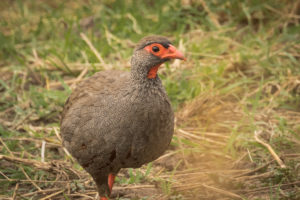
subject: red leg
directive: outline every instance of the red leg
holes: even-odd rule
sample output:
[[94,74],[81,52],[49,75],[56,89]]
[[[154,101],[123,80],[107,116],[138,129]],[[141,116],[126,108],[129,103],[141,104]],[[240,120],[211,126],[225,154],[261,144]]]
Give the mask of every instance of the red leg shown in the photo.
[[[113,174],[109,174],[108,179],[108,183],[110,191],[111,193],[112,189],[114,182],[116,176]],[[105,197],[100,197],[100,200],[109,200]]]
[[114,182],[116,176],[113,174],[109,174],[108,179],[108,183],[110,191],[111,193],[112,189]]

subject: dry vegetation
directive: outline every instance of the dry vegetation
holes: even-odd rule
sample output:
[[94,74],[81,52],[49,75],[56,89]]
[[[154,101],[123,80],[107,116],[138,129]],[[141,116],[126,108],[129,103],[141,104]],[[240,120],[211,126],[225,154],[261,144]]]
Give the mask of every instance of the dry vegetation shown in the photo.
[[79,81],[99,70],[115,68],[128,69],[130,55],[135,42],[144,35],[152,33],[170,36],[187,55],[188,61],[184,63],[175,62],[166,66],[160,73],[176,111],[176,121],[175,134],[169,150],[157,160],[139,169],[125,169],[120,172],[111,199],[179,199],[300,199],[300,193],[300,56],[300,1],[268,1],[264,2],[212,1],[180,1],[173,3],[162,1],[155,3],[149,1],[136,5],[129,0],[126,5],[120,1],[100,3],[95,1],[89,1],[78,3],[51,1],[52,3],[28,1],[4,1],[0,3],[0,16],[2,20],[0,29],[0,199],[94,199],[96,195],[95,186],[91,178],[76,162],[61,145],[61,139],[59,133],[59,116],[66,98]]

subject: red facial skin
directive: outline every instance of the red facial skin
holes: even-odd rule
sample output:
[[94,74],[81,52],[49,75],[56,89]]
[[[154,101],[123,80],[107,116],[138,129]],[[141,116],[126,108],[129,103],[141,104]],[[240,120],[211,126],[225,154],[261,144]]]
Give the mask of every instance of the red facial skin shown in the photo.
[[[177,59],[186,60],[186,59],[182,53],[176,49],[173,45],[169,45],[169,46],[170,47],[166,48],[162,45],[158,43],[153,43],[143,48],[150,53],[162,59]],[[158,65],[153,67],[149,70],[147,77],[150,79],[152,79],[156,77],[158,69],[161,64]],[[156,52],[151,49],[155,46],[159,48],[159,51]]]

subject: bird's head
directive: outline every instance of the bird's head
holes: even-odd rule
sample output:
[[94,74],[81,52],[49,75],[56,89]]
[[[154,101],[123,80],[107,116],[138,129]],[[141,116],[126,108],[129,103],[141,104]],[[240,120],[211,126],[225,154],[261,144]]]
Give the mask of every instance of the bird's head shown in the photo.
[[157,76],[157,71],[160,65],[169,60],[173,59],[177,59],[186,60],[182,53],[175,48],[167,38],[160,36],[147,36],[142,39],[137,45],[135,49],[131,60],[131,64],[132,70],[140,76],[145,77],[148,79],[155,79]]

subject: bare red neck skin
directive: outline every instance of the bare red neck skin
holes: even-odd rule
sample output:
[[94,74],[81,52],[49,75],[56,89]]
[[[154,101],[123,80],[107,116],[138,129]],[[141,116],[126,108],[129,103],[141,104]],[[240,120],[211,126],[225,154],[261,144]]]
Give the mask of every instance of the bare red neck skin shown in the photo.
[[158,69],[159,68],[161,64],[159,64],[155,66],[150,69],[147,76],[149,79],[153,79],[156,78]]

